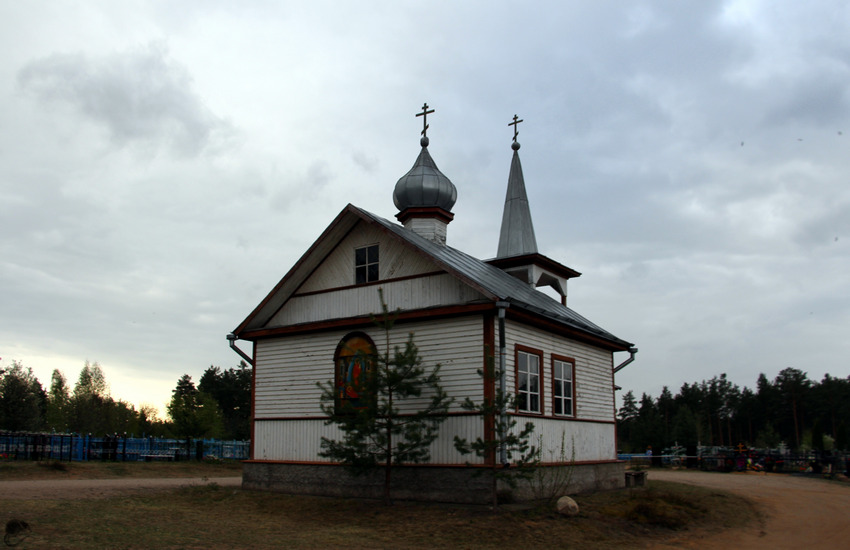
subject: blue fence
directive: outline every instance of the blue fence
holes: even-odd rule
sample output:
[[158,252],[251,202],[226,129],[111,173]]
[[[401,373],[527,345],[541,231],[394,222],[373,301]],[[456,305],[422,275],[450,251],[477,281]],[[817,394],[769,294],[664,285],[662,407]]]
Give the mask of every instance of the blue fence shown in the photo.
[[221,459],[228,460],[245,460],[249,458],[250,441],[225,441],[209,439],[170,439],[149,437],[145,438],[128,437],[120,435],[100,437],[72,434],[40,434],[0,433],[0,458],[10,460],[107,461],[145,461],[166,460],[173,461]]

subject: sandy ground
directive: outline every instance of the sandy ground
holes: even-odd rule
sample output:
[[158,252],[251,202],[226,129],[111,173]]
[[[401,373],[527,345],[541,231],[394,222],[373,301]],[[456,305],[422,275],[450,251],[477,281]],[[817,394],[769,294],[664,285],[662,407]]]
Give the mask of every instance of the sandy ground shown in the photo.
[[241,487],[241,476],[235,477],[189,478],[139,478],[63,480],[0,481],[0,498],[5,500],[14,499],[74,499],[97,498],[142,491],[173,488],[194,485],[204,485],[212,483],[227,487]]
[[688,533],[655,548],[746,549],[822,549],[850,548],[850,484],[833,482],[815,478],[782,474],[746,473],[716,473],[693,471],[651,470],[648,479],[680,482],[725,490],[739,494],[749,499],[754,505],[761,518],[760,522],[744,529],[728,530],[716,535],[708,534],[695,537],[693,533]]
[[[850,484],[841,484],[814,478],[779,474],[729,473],[713,473],[694,471],[651,470],[649,480],[662,480],[686,483],[730,491],[746,497],[752,502],[760,516],[760,521],[747,528],[725,531],[718,534],[688,532],[653,547],[667,549],[680,548],[719,549],[739,548],[746,549],[801,549],[827,549],[850,548]],[[214,478],[175,478],[137,479],[6,481],[0,482],[0,499],[27,499],[52,498],[67,499],[98,498],[127,493],[213,483],[227,487],[240,487],[242,477],[218,477]]]

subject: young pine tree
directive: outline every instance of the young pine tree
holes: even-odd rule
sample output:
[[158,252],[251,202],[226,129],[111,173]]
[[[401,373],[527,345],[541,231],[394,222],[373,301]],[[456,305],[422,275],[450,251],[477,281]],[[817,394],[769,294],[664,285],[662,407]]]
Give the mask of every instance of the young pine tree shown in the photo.
[[495,367],[493,359],[489,354],[486,368],[477,372],[485,379],[485,384],[495,388],[494,399],[485,398],[481,403],[475,403],[468,396],[461,406],[466,410],[477,413],[489,419],[489,423],[493,426],[490,436],[480,437],[471,442],[455,435],[454,442],[456,450],[462,454],[473,454],[492,462],[493,467],[476,471],[476,475],[489,475],[491,482],[491,494],[493,510],[498,507],[498,487],[500,481],[504,481],[512,488],[516,487],[518,479],[531,479],[539,462],[539,450],[530,443],[534,428],[532,422],[527,422],[522,429],[518,429],[515,417],[506,412],[516,409],[516,399],[513,393],[501,391],[499,381],[501,374]]
[[411,332],[403,347],[390,345],[390,334],[396,317],[390,314],[379,289],[383,315],[374,321],[385,333],[385,348],[383,352],[368,357],[361,352],[357,360],[367,366],[358,383],[358,394],[362,397],[355,406],[350,401],[337,399],[336,388],[333,382],[317,384],[322,389],[321,406],[327,417],[326,424],[336,424],[342,433],[340,441],[322,437],[320,455],[342,463],[351,472],[358,475],[382,468],[384,472],[383,496],[385,504],[391,503],[391,482],[393,468],[403,464],[427,462],[430,458],[429,446],[437,437],[440,424],[445,420],[451,400],[440,385],[439,364],[430,369],[424,367]]

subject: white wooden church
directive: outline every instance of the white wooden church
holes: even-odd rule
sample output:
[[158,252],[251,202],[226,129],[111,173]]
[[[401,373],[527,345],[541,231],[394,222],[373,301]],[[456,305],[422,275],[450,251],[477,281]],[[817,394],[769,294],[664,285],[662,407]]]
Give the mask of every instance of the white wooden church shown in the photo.
[[[631,353],[621,366],[631,361],[637,349],[566,307],[567,281],[581,274],[538,252],[521,165],[514,117],[513,153],[496,258],[482,261],[448,245],[447,231],[458,189],[437,167],[428,150],[429,140],[424,129],[421,150],[411,170],[397,181],[393,197],[399,224],[348,204],[251,314],[228,337],[233,347],[237,339],[253,342],[252,453],[243,470],[244,488],[320,495],[381,496],[381,481],[376,478],[350,476],[342,467],[319,456],[321,437],[340,439],[334,425],[326,425],[317,382],[343,381],[347,350],[359,348],[385,349],[385,333],[371,321],[381,310],[379,287],[390,310],[400,310],[389,344],[403,346],[411,332],[426,366],[440,364],[441,385],[455,400],[431,450],[429,464],[405,466],[392,476],[394,497],[462,502],[489,502],[486,478],[469,475],[477,468],[486,467],[486,460],[457,453],[452,442],[455,435],[470,439],[489,436],[486,419],[463,410],[459,404],[468,396],[479,401],[496,391],[478,373],[490,356],[504,367],[506,388],[516,392],[516,408],[506,412],[534,425],[534,444],[541,447],[543,468],[557,468],[571,462],[571,491],[621,487],[624,483],[624,465],[617,460],[614,392],[615,352]],[[560,301],[538,289],[545,286],[556,289]]]

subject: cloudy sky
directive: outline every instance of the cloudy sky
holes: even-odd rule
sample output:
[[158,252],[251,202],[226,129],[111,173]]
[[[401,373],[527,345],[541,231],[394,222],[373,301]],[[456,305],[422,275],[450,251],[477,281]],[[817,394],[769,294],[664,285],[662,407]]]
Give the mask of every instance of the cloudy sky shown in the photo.
[[616,382],[640,395],[727,373],[734,383],[753,387],[760,371],[772,378],[784,367],[798,367],[814,378],[848,375],[850,302],[850,9],[844,1],[616,1],[484,2],[135,2],[0,2],[0,367],[21,360],[47,386],[56,367],[73,383],[86,360],[100,362],[116,398],[163,407],[182,373],[197,379],[210,364],[230,368],[240,361],[224,340],[348,202],[392,220],[392,189],[418,155],[421,120],[413,117],[425,101],[437,111],[429,117],[430,154],[459,190],[448,244],[482,258],[494,257],[511,155],[511,117],[519,114],[522,160],[540,252],[584,273],[570,285],[569,306],[640,349],[636,362],[619,373]]

